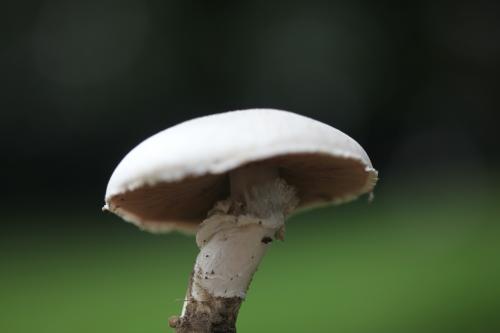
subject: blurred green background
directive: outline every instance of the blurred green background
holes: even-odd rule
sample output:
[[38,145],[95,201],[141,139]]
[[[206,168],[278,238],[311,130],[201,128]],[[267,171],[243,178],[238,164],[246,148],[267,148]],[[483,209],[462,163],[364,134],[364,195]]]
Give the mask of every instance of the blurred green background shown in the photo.
[[[500,331],[500,262],[497,255],[500,250],[500,227],[497,222],[500,211],[493,194],[474,188],[475,196],[435,192],[432,196],[400,198],[394,193],[384,193],[372,204],[361,201],[351,205],[302,213],[288,220],[286,242],[273,244],[256,274],[240,313],[238,328],[241,332],[494,332]],[[0,300],[0,331],[5,332],[169,332],[167,320],[170,315],[179,314],[197,249],[191,237],[177,234],[162,236],[147,234],[110,216],[87,216],[83,214],[69,213],[39,216],[24,214],[9,220],[17,226],[2,236],[0,250],[2,296]],[[55,228],[54,220],[64,219],[68,222]],[[102,223],[98,226],[88,227],[97,219]],[[29,231],[23,226],[31,223]]]
[[366,149],[381,178],[371,205],[364,197],[352,204],[301,213],[288,221],[286,242],[273,244],[255,277],[238,319],[239,332],[341,332],[345,333],[500,332],[500,161],[498,151],[500,40],[499,4],[489,1],[421,1],[406,3],[391,1],[223,1],[97,0],[81,1],[31,0],[2,2],[0,13],[0,136],[2,181],[0,228],[0,332],[168,332],[167,317],[179,313],[197,249],[193,238],[182,234],[151,235],[100,211],[108,178],[124,154],[146,137],[181,121],[208,114],[242,108],[269,107],[291,110],[330,124],[352,136]]

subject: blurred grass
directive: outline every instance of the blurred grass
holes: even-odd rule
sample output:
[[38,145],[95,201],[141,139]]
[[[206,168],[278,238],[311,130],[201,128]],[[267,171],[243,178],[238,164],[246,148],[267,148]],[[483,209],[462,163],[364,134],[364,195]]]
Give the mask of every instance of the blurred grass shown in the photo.
[[[286,242],[273,244],[255,277],[247,298],[242,307],[238,323],[239,332],[366,332],[370,333],[423,332],[500,332],[500,236],[498,196],[481,193],[472,196],[463,192],[449,192],[426,196],[380,196],[371,206],[362,201],[346,206],[306,212],[292,218],[287,225]],[[176,234],[157,236],[141,232],[111,216],[99,215],[86,217],[76,214],[35,216],[26,211],[5,219],[13,228],[4,228],[0,240],[0,289],[0,332],[16,333],[21,332],[169,332],[167,320],[170,315],[179,314],[188,279],[197,251],[192,237]]]

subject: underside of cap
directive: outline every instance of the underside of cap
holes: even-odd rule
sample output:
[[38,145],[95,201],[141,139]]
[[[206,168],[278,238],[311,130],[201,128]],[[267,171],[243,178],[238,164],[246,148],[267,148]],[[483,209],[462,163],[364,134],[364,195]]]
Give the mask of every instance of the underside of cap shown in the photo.
[[304,208],[315,205],[337,204],[349,201],[365,193],[371,192],[377,180],[377,173],[363,149],[352,139],[343,133],[323,123],[285,111],[260,109],[232,112],[195,119],[170,128],[146,140],[128,154],[115,170],[108,185],[105,208],[145,230],[153,232],[167,232],[172,230],[195,231],[215,203],[229,196],[229,171],[254,163],[263,164],[278,169],[280,177],[296,188],[300,200],[298,208]]

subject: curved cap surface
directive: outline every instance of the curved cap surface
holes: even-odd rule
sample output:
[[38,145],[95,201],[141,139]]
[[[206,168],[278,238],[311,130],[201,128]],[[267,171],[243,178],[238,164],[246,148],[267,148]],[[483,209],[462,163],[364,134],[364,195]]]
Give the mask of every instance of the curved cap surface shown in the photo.
[[377,180],[377,174],[363,148],[349,136],[326,124],[291,112],[269,109],[253,109],[224,113],[193,119],[164,130],[142,142],[125,156],[114,171],[108,183],[105,198],[106,204],[104,208],[148,231],[159,232],[173,230],[194,230],[217,201],[229,197],[229,171],[251,163],[264,163],[278,168],[281,177],[297,189],[300,202],[298,208],[319,204],[340,203],[351,200],[362,194],[371,192]]

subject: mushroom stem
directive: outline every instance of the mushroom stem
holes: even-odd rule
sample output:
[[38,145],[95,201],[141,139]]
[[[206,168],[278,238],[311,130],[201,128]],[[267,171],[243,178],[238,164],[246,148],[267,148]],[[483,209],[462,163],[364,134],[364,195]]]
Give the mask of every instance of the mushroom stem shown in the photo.
[[219,332],[236,332],[236,320],[241,303],[244,299],[252,278],[270,243],[275,239],[283,239],[285,217],[291,212],[298,202],[293,188],[280,178],[276,169],[270,169],[260,166],[241,168],[231,175],[231,197],[217,203],[200,226],[195,239],[200,249],[190,280],[186,297],[180,317],[173,317],[169,322],[170,326],[175,328],[177,333],[194,332],[198,333]]

